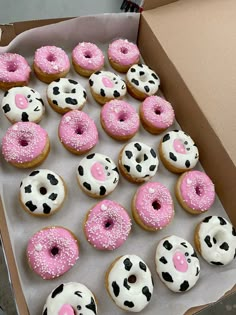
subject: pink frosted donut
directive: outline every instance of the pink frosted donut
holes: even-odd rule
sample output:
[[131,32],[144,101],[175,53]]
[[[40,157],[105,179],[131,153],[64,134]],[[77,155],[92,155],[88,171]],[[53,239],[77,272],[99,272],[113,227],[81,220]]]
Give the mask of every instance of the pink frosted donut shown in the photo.
[[94,72],[102,69],[104,65],[104,56],[102,52],[95,44],[87,42],[84,42],[80,43],[73,49],[72,54],[72,62],[75,69],[79,74],[87,77],[91,75]]
[[104,105],[102,108],[100,118],[102,126],[108,135],[117,140],[128,140],[132,138],[139,129],[139,116],[136,111],[135,108],[126,102],[121,100],[112,100]]
[[112,67],[116,70],[120,72],[127,72],[130,67],[135,64],[139,62],[140,54],[139,50],[136,44],[130,42],[126,39],[120,39],[113,41],[109,46],[108,51],[108,55],[109,61]]
[[31,122],[18,122],[11,126],[7,131],[2,140],[2,153],[6,161],[15,166],[20,168],[24,168],[33,167],[40,164],[47,156],[49,152],[49,140],[47,132],[41,127],[35,123]]
[[140,107],[140,117],[143,127],[148,131],[153,134],[158,134],[164,131],[172,125],[174,121],[175,116],[174,111],[170,103],[168,102],[164,99],[160,97],[156,96],[151,96],[146,98]]
[[34,70],[37,77],[42,81],[46,83],[49,83],[55,80],[66,76],[69,71],[70,67],[70,62],[68,57],[64,50],[58,47],[54,46],[44,46],[37,49],[35,53],[34,60]]
[[211,207],[214,202],[215,196],[215,190],[214,185],[211,180],[204,172],[198,171],[189,171],[182,174],[179,178],[176,184],[176,195],[177,199],[182,207],[188,212],[195,214],[200,214],[206,211]]
[[79,245],[77,240],[70,230],[61,227],[47,227],[37,232],[32,236],[28,242],[27,249],[27,254],[28,262],[30,267],[33,271],[44,279],[48,280],[59,277],[72,268],[78,259],[79,257]]
[[60,140],[67,150],[75,154],[83,154],[87,152],[93,148],[97,144],[98,140],[98,133],[97,128],[93,120],[85,113],[81,111],[76,110],[72,110],[64,115],[61,119],[59,126],[59,136]]
[[88,213],[86,219],[85,223],[84,228],[85,235],[89,243],[97,249],[102,250],[113,250],[121,246],[126,240],[128,236],[131,229],[131,221],[128,214],[124,208],[119,204],[113,201],[109,200],[103,200],[95,205]]
[[143,228],[147,230],[152,231],[160,230],[165,227],[170,223],[174,216],[174,210],[173,201],[169,191],[165,186],[160,183],[156,182],[150,182],[143,185],[139,188],[134,196],[132,203],[132,210],[133,216],[136,222]]
[[11,89],[9,88],[20,86],[24,86],[28,84],[28,82],[30,75],[31,70],[25,58],[18,54],[12,53],[2,53],[4,54],[0,54],[0,88],[4,90]]

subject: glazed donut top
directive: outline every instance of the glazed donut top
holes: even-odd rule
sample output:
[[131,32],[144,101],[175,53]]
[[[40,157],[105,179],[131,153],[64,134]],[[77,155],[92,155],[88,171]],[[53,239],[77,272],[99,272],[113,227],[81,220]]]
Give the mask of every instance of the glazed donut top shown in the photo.
[[84,285],[80,283],[72,282],[61,284],[51,292],[47,299],[43,309],[43,315],[93,315],[97,315],[97,306],[95,298],[92,292]]
[[12,122],[27,121],[37,122],[41,120],[41,118],[45,111],[44,103],[39,93],[35,90],[26,86],[22,87],[15,87],[5,92],[4,96],[2,100],[2,109],[7,118]]
[[112,298],[118,306],[125,310],[132,312],[139,312],[145,308],[151,300],[153,291],[153,281],[151,273],[148,267],[144,261],[139,257],[135,255],[124,255],[119,258],[114,262],[110,271],[108,275],[108,289]]
[[197,237],[199,238],[201,254],[204,259],[209,263],[213,265],[226,265],[232,261],[236,256],[236,232],[234,228],[225,218],[218,216],[208,216],[200,224]]
[[182,292],[187,291],[193,287],[199,278],[200,272],[200,264],[196,253],[190,243],[183,238],[173,235],[163,239],[159,242],[156,250],[156,254],[155,259],[157,272],[161,279],[169,289],[175,292]]
[[126,39],[118,39],[109,44],[108,52],[108,56],[113,60],[118,63],[122,65],[129,65],[133,64],[139,60],[140,54],[139,50],[136,44],[130,42]]
[[72,54],[73,60],[84,69],[93,70],[99,69],[103,67],[104,63],[104,56],[102,52],[95,44],[88,42],[84,42],[80,43],[73,49]]
[[198,149],[191,137],[181,130],[175,130],[169,132],[165,134],[162,140],[162,153],[169,163],[176,167],[181,169],[186,170],[193,168],[197,163],[199,158],[199,154]]
[[58,47],[54,46],[44,46],[42,47],[37,49],[35,53],[34,59],[34,63],[40,68],[42,72],[49,74],[61,73],[69,69],[70,65],[70,62],[68,57],[64,50]]
[[0,54],[0,81],[3,82],[23,82],[28,81],[30,74],[31,70],[25,58],[18,54],[12,53],[2,53],[4,54]]

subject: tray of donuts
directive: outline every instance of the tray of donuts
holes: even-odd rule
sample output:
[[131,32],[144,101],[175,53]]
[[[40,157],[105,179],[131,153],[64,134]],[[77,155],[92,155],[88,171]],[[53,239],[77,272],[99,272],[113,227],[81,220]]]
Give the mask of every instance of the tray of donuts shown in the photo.
[[161,78],[142,61],[138,48],[135,43],[125,38],[117,38],[104,45],[84,41],[78,42],[72,51],[55,45],[45,45],[37,48],[28,59],[16,52],[0,54],[0,87],[2,91],[1,114],[2,171],[4,178],[4,195],[8,225],[17,266],[30,314],[120,314],[121,310],[153,314],[154,309],[160,308],[160,314],[174,314],[170,307],[165,313],[166,303],[160,303],[158,296],[167,302],[171,296],[174,307],[180,300],[179,315],[191,307],[195,298],[197,305],[202,303],[201,291],[207,284],[207,275],[215,277],[215,281],[233,266],[236,248],[236,233],[215,194],[214,184],[198,163],[200,153],[194,140],[180,128],[176,121],[173,107],[159,92]]

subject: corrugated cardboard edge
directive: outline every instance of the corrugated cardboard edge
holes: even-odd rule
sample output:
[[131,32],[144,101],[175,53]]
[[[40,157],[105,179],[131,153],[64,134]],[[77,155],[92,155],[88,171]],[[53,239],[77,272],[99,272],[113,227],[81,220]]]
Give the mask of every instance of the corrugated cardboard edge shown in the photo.
[[144,0],[143,6],[143,10],[148,10],[156,8],[161,6],[166,5],[173,2],[178,1],[179,0]]

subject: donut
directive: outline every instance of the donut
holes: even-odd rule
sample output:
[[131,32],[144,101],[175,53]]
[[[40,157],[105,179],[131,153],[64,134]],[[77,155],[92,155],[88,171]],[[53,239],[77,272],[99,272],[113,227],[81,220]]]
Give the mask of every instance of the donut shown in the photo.
[[139,187],[134,196],[132,202],[132,213],[135,220],[143,229],[150,231],[155,231],[160,230],[167,226],[172,220],[174,216],[174,208],[173,201],[171,195],[169,191],[165,186],[160,183],[156,182],[150,182],[144,184],[140,187]]
[[71,79],[61,78],[52,82],[48,85],[47,92],[47,99],[50,106],[57,112],[61,114],[65,114],[67,112],[71,110],[81,110],[86,102],[87,98],[87,94],[85,89],[76,81]]
[[98,103],[102,105],[114,99],[120,99],[124,97],[127,91],[126,89],[126,85],[124,81],[121,77],[114,73],[107,71],[97,71],[92,74],[89,79],[89,82],[91,93],[94,98]]
[[139,110],[140,114],[140,119],[143,126],[147,131],[153,134],[159,134],[166,130],[168,128],[173,124],[175,116],[174,111],[170,103],[164,99],[158,96],[148,96],[141,105]]
[[118,164],[122,175],[131,182],[136,183],[141,183],[147,181],[155,175],[157,171],[159,162],[156,153],[153,148],[143,143],[139,142],[131,142],[124,146],[119,155],[119,160]]
[[23,121],[30,121],[35,123],[39,123],[44,115],[45,109],[43,101],[39,93],[35,90],[29,87],[26,86],[22,87],[16,87],[12,88],[5,92],[4,96],[2,100],[2,109],[4,114],[8,120],[12,123]]
[[77,110],[73,110],[63,115],[60,121],[58,130],[59,138],[65,148],[72,153],[80,155],[85,153],[89,151],[97,144],[98,140],[98,133],[97,128],[93,120],[85,113]]
[[79,245],[78,241],[71,231],[66,228],[55,226],[44,228],[34,234],[29,240],[27,246],[27,257],[28,263],[30,267],[35,273],[41,277],[46,280],[50,280],[58,277],[62,275],[73,267],[79,257]]
[[112,68],[119,72],[126,73],[131,66],[138,63],[140,58],[140,53],[138,48],[136,44],[130,42],[126,39],[118,39],[109,44],[108,51],[108,59]]
[[42,163],[46,158],[48,154],[50,149],[50,145],[48,136],[47,132],[43,128],[36,124],[32,122],[18,122],[9,127],[2,140],[2,152],[3,156],[7,162],[16,167],[21,168],[27,168],[34,167]]
[[84,192],[88,195],[95,198],[100,198],[106,196],[112,192],[116,187],[119,181],[119,173],[117,167],[110,157],[99,153],[91,153],[85,157],[81,160],[77,169],[77,180],[79,185]]
[[177,173],[182,173],[186,171],[190,170],[195,167],[199,159],[199,153],[198,149],[196,145],[190,136],[181,130],[176,130],[168,132],[164,135],[159,145],[159,155],[162,162],[167,169],[172,172]]
[[115,259],[108,269],[105,278],[106,288],[109,295],[118,307],[119,307],[123,310],[133,312],[139,312],[143,310],[149,303],[152,297],[153,291],[153,279],[150,271],[147,265],[139,256],[135,255],[125,255]]
[[213,205],[215,198],[215,190],[214,185],[211,180],[204,172],[198,171],[189,171],[182,174],[178,179],[176,184],[175,191],[176,197],[179,203],[183,208],[183,209],[192,214],[200,214],[206,212]]
[[201,222],[196,226],[194,238],[196,248],[206,262],[212,265],[217,266],[222,266],[231,263],[236,256],[236,231],[232,224],[228,222],[225,218],[218,216],[208,216]]
[[72,63],[76,72],[81,75],[87,77],[88,77],[94,72],[98,71],[102,69],[104,65],[104,56],[102,52],[95,44],[88,42],[83,42],[81,43],[80,43],[73,49],[72,54]]
[[32,172],[26,177],[21,181],[20,188],[20,202],[24,210],[28,211],[27,212],[36,216],[48,216],[53,214],[61,208],[64,202],[66,195],[66,186],[64,180],[58,175],[50,170],[46,169],[37,169]]
[[200,265],[199,260],[196,253],[191,244],[184,239],[175,235],[171,235],[163,239],[158,243],[155,256],[156,270],[158,275],[160,279],[167,287],[169,289],[174,292],[184,292],[189,290],[195,285],[199,278],[200,274]]
[[63,283],[57,286],[48,296],[45,304],[43,310],[43,315],[82,315],[80,314],[87,315],[97,315],[97,305],[95,297],[91,291],[84,285],[80,283],[72,282],[67,283]]
[[146,65],[142,64],[136,64],[129,68],[129,69],[126,75],[126,82],[128,91],[130,95],[139,100],[143,100],[147,97],[155,94],[158,90],[160,84],[160,80],[157,74],[151,69]]
[[84,231],[86,238],[91,245],[95,248],[99,250],[114,250],[120,247],[126,240],[130,232],[131,228],[131,221],[127,212],[120,204],[114,201],[108,200],[102,200],[89,210],[86,216],[84,227]]
[[100,119],[101,124],[106,133],[115,140],[126,141],[132,138],[137,132],[139,128],[139,116],[136,111],[134,107],[133,107],[128,103],[124,101],[120,100],[112,100],[104,105],[101,110]]
[[24,57],[18,54],[12,53],[2,53],[4,54],[0,54],[0,89],[7,90],[13,87],[22,86],[28,85],[28,83],[30,76],[31,71],[30,67],[28,63]]
[[49,83],[58,79],[66,76],[70,69],[70,62],[68,57],[64,50],[58,47],[54,46],[44,46],[37,49],[34,56],[34,61],[33,66],[35,74],[40,81],[47,83]]

